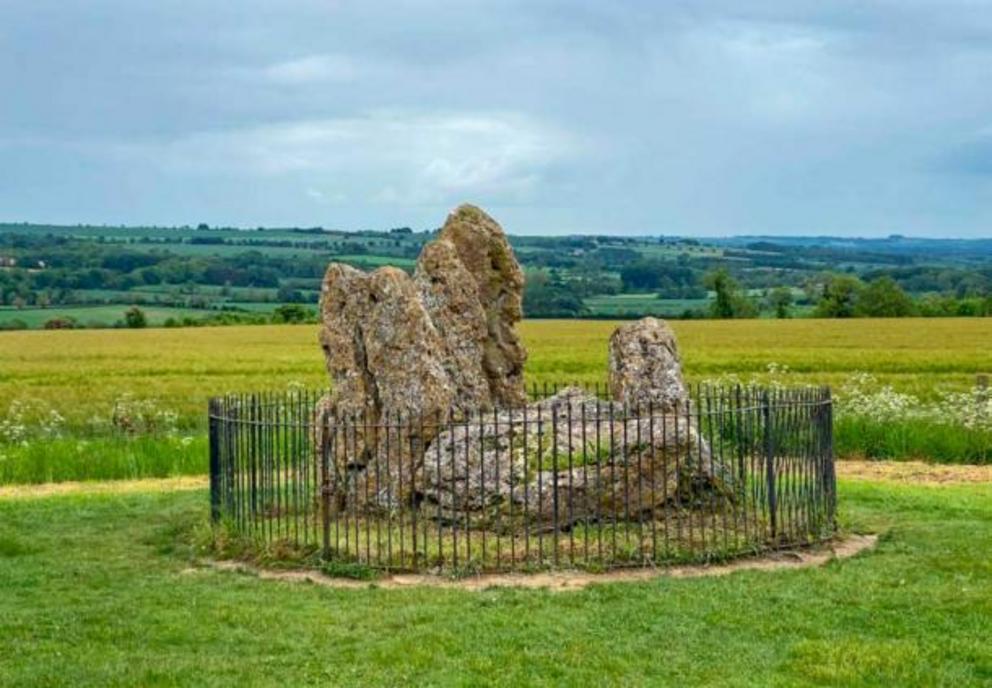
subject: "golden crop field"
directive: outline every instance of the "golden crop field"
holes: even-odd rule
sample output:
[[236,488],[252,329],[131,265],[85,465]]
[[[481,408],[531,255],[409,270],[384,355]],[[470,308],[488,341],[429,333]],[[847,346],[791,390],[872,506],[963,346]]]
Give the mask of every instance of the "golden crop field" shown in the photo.
[[[327,383],[314,325],[128,330],[29,331],[0,334],[0,415],[14,399],[33,400],[59,411],[72,424],[95,414],[105,415],[119,396],[128,392],[137,398],[155,399],[162,407],[177,411],[186,425],[199,423],[208,396],[228,392],[284,389],[291,385],[320,386]],[[799,320],[673,321],[678,336],[688,378],[694,382],[734,373],[744,378],[763,377],[770,363],[789,367],[786,381],[838,384],[855,372],[869,372],[898,389],[925,397],[937,391],[970,387],[979,371],[992,371],[992,319]],[[607,341],[616,321],[526,321],[520,327],[530,354],[527,370],[529,382],[603,381],[606,373]]]

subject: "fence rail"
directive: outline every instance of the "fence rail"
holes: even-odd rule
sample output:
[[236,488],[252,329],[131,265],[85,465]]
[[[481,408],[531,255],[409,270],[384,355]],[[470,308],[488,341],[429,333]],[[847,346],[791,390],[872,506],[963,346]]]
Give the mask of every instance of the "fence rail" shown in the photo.
[[832,438],[832,403],[828,388],[782,390],[747,387],[697,387],[687,402],[671,406],[626,407],[602,398],[602,389],[548,386],[531,389],[534,402],[525,408],[427,414],[333,414],[316,391],[225,396],[209,401],[211,513],[214,520],[259,547],[308,552],[327,560],[391,570],[504,571],[563,566],[599,569],[714,559],[819,541],[833,534],[836,498]]

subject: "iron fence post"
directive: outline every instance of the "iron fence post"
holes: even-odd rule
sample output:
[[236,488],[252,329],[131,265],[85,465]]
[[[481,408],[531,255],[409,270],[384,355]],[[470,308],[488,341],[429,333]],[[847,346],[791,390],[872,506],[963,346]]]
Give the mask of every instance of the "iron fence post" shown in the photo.
[[824,460],[825,488],[827,494],[828,522],[831,532],[836,531],[836,488],[835,455],[833,439],[833,404],[831,390],[827,387],[824,391],[825,409],[825,433],[827,440]]
[[764,446],[766,473],[766,479],[770,534],[772,539],[777,538],[777,504],[776,483],[771,403],[769,392],[765,390],[762,401],[762,412],[764,424]]
[[321,496],[320,505],[322,528],[322,558],[326,560],[330,559],[331,553],[330,521],[331,513],[330,449],[330,435],[331,431],[328,412],[325,408],[320,415],[319,421],[321,430],[317,435],[321,438],[320,455],[320,488]]
[[209,453],[210,488],[211,521],[215,523],[219,521],[221,515],[220,468],[219,426],[218,399],[210,399],[208,406],[208,431]]

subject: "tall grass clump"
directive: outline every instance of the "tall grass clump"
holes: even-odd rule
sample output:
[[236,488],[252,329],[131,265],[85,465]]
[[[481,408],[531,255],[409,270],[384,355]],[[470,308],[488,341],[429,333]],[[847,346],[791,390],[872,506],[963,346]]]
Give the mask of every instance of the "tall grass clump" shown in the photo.
[[41,400],[13,400],[0,417],[0,484],[56,482],[74,480],[130,479],[202,474],[206,472],[207,441],[203,434],[186,434],[180,431],[175,412],[163,408],[155,400],[123,394],[101,414],[97,408],[82,425],[70,425],[60,413]]
[[[992,462],[992,391],[977,386],[967,391],[931,390],[926,398],[897,390],[868,373],[852,373],[834,389],[834,448],[838,459],[922,460],[941,463],[982,464]],[[737,385],[747,387],[759,384],[769,387],[800,386],[787,365],[770,363],[763,374],[746,378],[732,374],[705,381],[706,384]]]
[[872,375],[863,373],[853,376],[837,390],[835,401],[835,449],[840,457],[861,457],[873,459],[919,459],[947,463],[988,463],[992,458],[992,396],[988,389],[977,387],[965,392],[937,392],[934,400],[924,401],[914,395],[894,390],[890,385],[880,384]]

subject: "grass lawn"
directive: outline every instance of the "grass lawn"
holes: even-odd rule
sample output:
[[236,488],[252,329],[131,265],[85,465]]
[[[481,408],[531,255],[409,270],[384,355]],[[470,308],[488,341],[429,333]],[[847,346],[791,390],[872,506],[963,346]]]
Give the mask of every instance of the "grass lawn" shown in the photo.
[[679,685],[992,685],[992,484],[925,486],[855,480],[842,482],[840,500],[846,528],[885,532],[876,551],[817,569],[737,573],[727,577],[603,585],[572,593],[523,590],[336,590],[207,569],[190,571],[192,531],[204,527],[206,496],[203,490],[0,497],[0,686],[89,685]]

